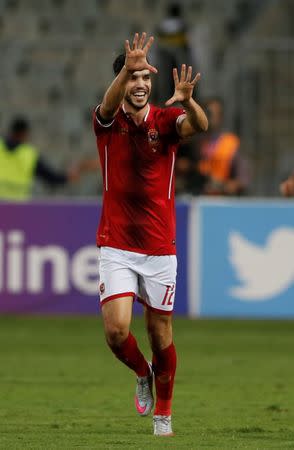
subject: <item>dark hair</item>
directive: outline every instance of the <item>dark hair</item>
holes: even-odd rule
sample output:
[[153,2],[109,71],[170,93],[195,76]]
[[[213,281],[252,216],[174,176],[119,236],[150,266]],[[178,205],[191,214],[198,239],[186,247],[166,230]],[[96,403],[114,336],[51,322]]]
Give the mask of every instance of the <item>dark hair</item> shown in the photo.
[[[123,67],[125,63],[125,57],[126,57],[125,53],[121,53],[123,54],[118,55],[115,59],[113,63],[113,71],[116,77],[119,74]],[[147,61],[149,64],[149,61],[147,57]]]
[[30,124],[28,120],[24,117],[18,116],[20,117],[15,117],[11,122],[9,128],[9,132],[12,134],[16,134],[20,133],[27,132],[30,130]]
[[181,4],[177,2],[178,3],[173,3],[169,5],[168,4],[167,11],[167,15],[169,16],[178,18],[182,16],[182,9]]
[[125,53],[121,53],[123,54],[118,55],[114,61],[113,64],[113,71],[116,77],[119,74],[123,67],[125,62]]

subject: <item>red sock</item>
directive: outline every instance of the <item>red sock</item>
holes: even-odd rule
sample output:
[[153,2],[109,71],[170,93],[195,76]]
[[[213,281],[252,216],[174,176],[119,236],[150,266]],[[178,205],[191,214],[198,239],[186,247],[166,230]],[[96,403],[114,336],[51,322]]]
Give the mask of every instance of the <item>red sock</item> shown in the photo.
[[137,375],[141,377],[149,374],[150,370],[148,364],[143,355],[140,351],[137,345],[137,341],[130,332],[127,338],[119,348],[111,348],[116,357],[131,369],[135,371]]
[[154,415],[171,415],[171,407],[175,374],[176,370],[177,359],[176,354],[176,350],[173,342],[171,345],[163,350],[153,353],[152,363],[155,376],[156,395],[157,395],[156,403],[154,413]]

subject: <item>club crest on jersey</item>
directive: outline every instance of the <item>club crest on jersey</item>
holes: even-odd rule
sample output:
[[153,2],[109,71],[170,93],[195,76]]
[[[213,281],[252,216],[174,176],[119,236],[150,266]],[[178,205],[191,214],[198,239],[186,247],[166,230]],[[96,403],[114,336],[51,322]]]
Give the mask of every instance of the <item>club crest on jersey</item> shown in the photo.
[[101,295],[102,294],[105,292],[105,284],[104,283],[100,283],[99,290]]
[[159,134],[157,130],[155,129],[149,129],[148,134],[148,139],[150,146],[151,144],[153,148],[152,148],[154,151],[154,147],[158,145],[159,143]]

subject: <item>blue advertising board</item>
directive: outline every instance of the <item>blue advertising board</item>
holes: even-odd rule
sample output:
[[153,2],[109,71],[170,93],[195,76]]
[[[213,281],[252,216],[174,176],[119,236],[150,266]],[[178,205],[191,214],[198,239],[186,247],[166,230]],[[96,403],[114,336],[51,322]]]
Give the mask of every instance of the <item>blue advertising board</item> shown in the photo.
[[197,244],[192,251],[196,251],[198,263],[197,275],[189,274],[192,278],[190,296],[194,294],[194,298],[189,300],[192,307],[192,313],[202,316],[286,318],[294,317],[294,203],[285,201],[208,201],[203,200],[193,205],[195,217],[194,224],[197,228],[198,235]]

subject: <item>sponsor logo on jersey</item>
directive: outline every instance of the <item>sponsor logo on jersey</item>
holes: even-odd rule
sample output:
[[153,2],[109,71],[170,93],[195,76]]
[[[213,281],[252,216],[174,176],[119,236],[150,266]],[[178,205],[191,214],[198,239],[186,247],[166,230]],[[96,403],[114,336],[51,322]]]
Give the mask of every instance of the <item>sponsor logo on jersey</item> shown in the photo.
[[128,132],[128,128],[120,127],[119,129],[119,133],[123,135],[126,135]]

